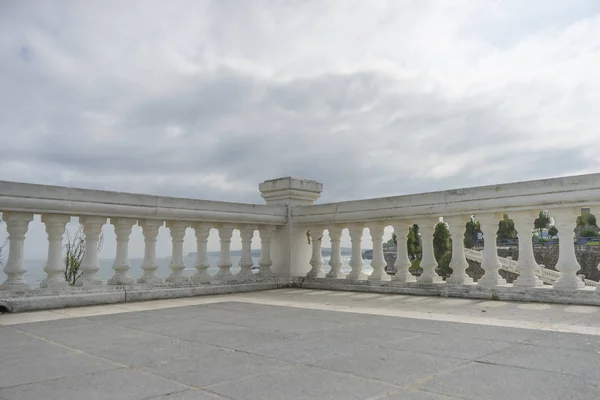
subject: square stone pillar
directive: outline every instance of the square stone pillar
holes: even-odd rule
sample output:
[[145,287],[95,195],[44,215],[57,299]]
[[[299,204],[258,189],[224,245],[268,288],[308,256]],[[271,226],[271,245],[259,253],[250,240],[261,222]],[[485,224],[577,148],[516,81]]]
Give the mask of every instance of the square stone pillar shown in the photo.
[[284,177],[263,182],[258,187],[267,204],[285,206],[287,210],[287,225],[277,227],[273,234],[271,251],[272,263],[271,271],[277,276],[290,277],[305,276],[311,268],[310,262],[312,254],[312,248],[307,239],[307,227],[294,226],[291,216],[293,208],[297,206],[311,205],[319,198],[322,191],[322,184],[316,181],[292,177]]

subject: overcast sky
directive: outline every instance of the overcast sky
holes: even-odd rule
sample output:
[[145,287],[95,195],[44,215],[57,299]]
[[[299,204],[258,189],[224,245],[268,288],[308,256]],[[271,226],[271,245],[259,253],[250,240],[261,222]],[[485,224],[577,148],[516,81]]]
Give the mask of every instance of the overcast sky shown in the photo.
[[[600,155],[600,3],[596,0],[550,0],[278,1],[17,1],[0,1],[0,179],[242,202],[262,202],[257,186],[263,180],[292,174],[324,183],[323,202],[393,195],[593,172],[598,172]],[[43,238],[43,226],[30,235]],[[132,253],[141,253],[141,243],[135,243]],[[43,257],[46,248],[34,246]],[[168,242],[159,252],[168,253]]]

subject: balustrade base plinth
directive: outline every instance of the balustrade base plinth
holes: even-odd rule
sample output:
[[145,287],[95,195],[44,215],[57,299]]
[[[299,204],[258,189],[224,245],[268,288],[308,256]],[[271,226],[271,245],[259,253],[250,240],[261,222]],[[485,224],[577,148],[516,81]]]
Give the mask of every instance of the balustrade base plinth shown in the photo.
[[256,273],[256,277],[259,278],[263,279],[272,278],[274,275],[270,268],[262,268]]
[[213,277],[212,281],[217,282],[226,282],[231,281],[236,279],[236,276],[230,273],[231,274],[224,275],[226,274],[218,274]]
[[138,284],[153,285],[159,285],[163,283],[164,282],[162,278],[161,278],[157,276],[152,275],[148,276],[144,276],[140,277],[137,281]]
[[240,280],[241,281],[245,281],[254,280],[255,278],[255,274],[250,270],[249,269],[247,270],[242,269],[236,276],[235,274],[236,279]]
[[486,274],[480,279],[479,279],[477,283],[479,287],[486,288],[491,288],[508,285],[507,284],[506,280],[496,273],[494,274],[496,275],[491,275],[487,278],[486,279],[487,271]]
[[466,274],[467,273],[459,274],[453,273],[453,274],[449,276],[446,280],[447,285],[448,284],[461,285],[468,284],[472,284],[474,283],[473,279]]
[[136,282],[134,278],[127,276],[119,276],[117,277],[113,277],[108,280],[107,285],[131,285],[135,283]]
[[176,275],[174,276],[170,276],[165,279],[166,284],[167,283],[176,284],[184,284],[189,283],[190,279],[191,278],[181,275]]
[[477,283],[470,278],[469,279],[465,279],[465,281],[463,282],[450,281],[446,280],[445,283],[446,284],[452,286],[458,286],[456,287],[464,286],[468,287],[469,286],[477,286]]
[[332,279],[337,280],[346,279],[346,274],[345,274],[341,272],[337,272],[331,273],[332,272],[328,273],[325,276],[326,279]]
[[47,289],[55,289],[60,290],[65,288],[69,286],[67,282],[63,280],[64,281],[42,281],[40,284],[40,288]]
[[391,276],[384,272],[383,273],[377,274],[372,273],[372,274],[368,276],[367,280],[369,281],[382,282],[386,282],[391,281]]
[[555,283],[553,284],[553,288],[559,290],[574,290],[583,288],[586,285],[579,278],[575,277],[571,278],[563,277],[559,277]]
[[274,279],[266,281],[214,283],[198,285],[187,284],[179,286],[171,284],[165,284],[155,287],[141,284],[120,286],[86,287],[77,287],[69,286],[60,291],[39,288],[35,288],[25,292],[12,291],[0,291],[0,304],[11,313],[64,308],[143,301],[172,299],[211,295],[249,292],[291,287],[289,278],[287,279]]
[[13,291],[21,292],[22,291],[26,291],[30,290],[30,285],[25,283],[14,284],[8,283],[4,283],[0,285],[0,290]]
[[415,282],[417,281],[417,277],[407,272],[408,273],[402,273],[398,272],[393,276],[392,277],[392,281],[397,282],[404,282],[406,283],[411,282]]
[[193,284],[207,284],[211,283],[212,279],[212,277],[207,273],[203,273],[201,274],[196,274],[192,276],[189,278],[189,282]]
[[347,280],[358,281],[368,280],[368,275],[365,274],[361,272],[358,273],[350,272],[346,277]]
[[325,279],[296,280],[293,285],[299,288],[315,290],[325,290],[348,291],[352,292],[431,296],[488,300],[534,302],[546,303],[590,305],[600,306],[600,292],[591,286],[580,289],[564,290],[555,290],[549,285],[531,288],[515,287],[509,284],[492,288],[484,288],[474,283],[459,285],[449,285],[442,283],[430,283],[426,284],[417,282],[403,283],[394,281],[384,282],[339,280],[324,278]]
[[517,287],[521,287],[525,288],[530,287],[539,287],[544,285],[543,281],[539,279],[539,278],[535,276],[529,277],[525,277],[521,275],[513,282],[513,286]]
[[417,277],[416,281],[419,283],[424,284],[435,284],[444,283],[443,278],[440,276],[428,276],[422,275],[418,277]]
[[98,278],[89,278],[81,277],[75,282],[75,286],[80,287],[100,287],[104,286],[104,282]]

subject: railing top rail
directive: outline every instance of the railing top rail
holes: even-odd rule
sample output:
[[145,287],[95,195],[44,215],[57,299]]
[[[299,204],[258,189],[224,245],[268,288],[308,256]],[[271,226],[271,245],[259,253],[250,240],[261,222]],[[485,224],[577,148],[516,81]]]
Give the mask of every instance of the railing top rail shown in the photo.
[[300,224],[323,224],[335,222],[342,223],[363,222],[371,220],[392,220],[404,219],[413,220],[420,217],[434,217],[487,212],[502,212],[532,209],[549,209],[568,206],[582,207],[600,204],[600,174],[585,175],[485,186],[399,196],[295,207],[293,211],[294,221]]
[[262,205],[202,200],[133,193],[54,186],[14,182],[0,181],[0,211],[21,211],[25,212],[66,214],[75,216],[96,215],[112,217],[147,218],[169,220],[228,222],[282,225],[286,222],[286,210],[284,206]]

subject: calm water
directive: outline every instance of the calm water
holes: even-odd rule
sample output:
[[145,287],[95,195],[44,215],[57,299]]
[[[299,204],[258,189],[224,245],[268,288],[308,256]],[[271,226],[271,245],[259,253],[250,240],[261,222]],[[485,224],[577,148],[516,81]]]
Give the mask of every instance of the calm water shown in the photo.
[[[28,283],[34,287],[38,286],[45,276],[43,269],[46,260],[26,260],[27,272],[24,277]],[[112,266],[113,260],[109,259],[101,259],[99,275],[103,281],[107,281],[113,274]],[[131,268],[129,272],[130,276],[137,278],[141,276],[143,271],[141,269],[142,259],[130,258]],[[169,265],[170,261],[170,257],[158,259],[159,268],[156,274],[164,278],[170,274]],[[195,259],[191,256],[184,259],[186,267],[183,274],[190,276],[195,272],[194,265]],[[209,261],[211,266],[208,270],[211,275],[217,274],[218,269],[217,265],[218,257],[214,256],[209,256]],[[237,273],[240,269],[237,265],[240,260],[240,256],[232,256],[231,258],[233,265],[231,269],[232,273]],[[351,269],[348,264],[350,257],[343,257],[344,266],[342,268],[343,272],[348,273]],[[364,260],[365,265],[363,269],[364,273],[369,274],[373,271],[370,265],[370,260]],[[0,271],[0,282],[4,281],[6,275]],[[329,265],[324,265],[323,270],[327,273],[330,269]],[[329,257],[324,257],[325,264],[329,263]],[[255,265],[258,263],[258,258],[253,258]]]

